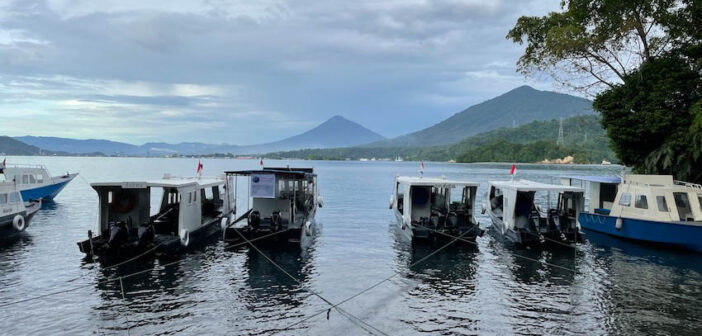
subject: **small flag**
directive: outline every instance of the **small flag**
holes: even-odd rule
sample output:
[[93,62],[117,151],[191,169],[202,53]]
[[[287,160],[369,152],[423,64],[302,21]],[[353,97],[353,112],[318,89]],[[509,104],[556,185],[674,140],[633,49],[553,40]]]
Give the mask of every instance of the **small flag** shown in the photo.
[[260,166],[263,167],[263,161],[264,160],[260,159]]
[[511,167],[510,175],[514,176],[516,172],[516,164],[513,164],[512,169]]
[[201,160],[198,160],[197,173],[201,175],[202,174],[203,164],[199,161]]
[[6,158],[4,158],[2,164],[3,169],[6,165]]
[[424,171],[424,167],[425,169],[423,161],[424,160],[420,161],[420,170],[423,171]]

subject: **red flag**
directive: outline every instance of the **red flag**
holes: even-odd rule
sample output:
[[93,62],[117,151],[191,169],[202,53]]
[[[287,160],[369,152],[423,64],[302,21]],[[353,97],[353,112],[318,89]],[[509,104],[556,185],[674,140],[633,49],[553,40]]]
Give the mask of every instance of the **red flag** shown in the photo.
[[260,166],[263,167],[263,162],[261,158],[260,161]]
[[425,167],[424,166],[423,159],[420,163],[420,169],[423,171]]
[[6,165],[6,158],[4,158],[2,164],[3,169]]
[[203,167],[202,162],[201,164],[200,160],[198,160],[197,173],[200,174],[201,174]]
[[516,164],[513,164],[512,169],[511,167],[510,175],[515,175],[516,171]]

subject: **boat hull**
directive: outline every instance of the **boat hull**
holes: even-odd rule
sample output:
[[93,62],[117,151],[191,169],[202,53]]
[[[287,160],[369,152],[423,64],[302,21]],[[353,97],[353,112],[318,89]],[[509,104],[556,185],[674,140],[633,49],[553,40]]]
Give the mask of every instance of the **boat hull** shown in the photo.
[[570,233],[562,235],[558,232],[549,231],[545,232],[541,232],[524,230],[517,230],[506,228],[503,220],[491,212],[487,212],[493,224],[493,228],[492,232],[501,238],[519,247],[540,247],[556,248],[574,245],[576,243],[582,242],[584,238],[582,233],[579,229],[576,233]]
[[[229,227],[224,230],[223,239],[226,243],[246,245],[246,240],[252,241],[256,245],[282,245],[307,246],[316,229],[316,224],[314,219],[310,221],[310,226],[302,225],[291,228],[281,229],[280,232],[267,229],[261,229],[253,230],[250,226],[238,227]],[[246,239],[245,241],[241,236],[243,235]]]
[[59,181],[55,183],[42,186],[36,188],[28,189],[21,190],[21,195],[24,200],[52,200],[64,189],[66,185],[74,179],[78,174],[71,174],[64,177],[55,177],[53,181]]
[[138,245],[138,238],[134,236],[130,236],[129,242],[117,249],[112,250],[108,249],[107,245],[108,237],[97,236],[87,240],[82,241],[77,243],[80,251],[90,257],[95,256],[101,259],[113,261],[117,261],[131,258],[146,253],[161,256],[166,256],[178,253],[188,249],[203,245],[204,243],[208,242],[208,238],[222,230],[220,224],[222,216],[211,219],[205,224],[190,233],[190,238],[188,247],[183,245],[179,236],[174,236],[162,234],[156,235],[153,242],[142,245]]
[[648,243],[665,245],[677,248],[695,251],[702,252],[702,225],[676,223],[645,220],[626,218],[622,218],[621,226],[617,230],[617,221],[618,217],[596,214],[586,213],[580,213],[578,217],[581,227],[587,230],[599,232],[624,239]]
[[[478,236],[482,236],[484,232],[476,223],[459,229],[451,230],[441,229],[433,231],[413,225],[403,225],[403,216],[395,208],[394,212],[399,225],[397,228],[400,234],[413,243],[446,243],[456,239],[455,244],[462,244],[473,245]],[[460,236],[460,240],[455,238]]]

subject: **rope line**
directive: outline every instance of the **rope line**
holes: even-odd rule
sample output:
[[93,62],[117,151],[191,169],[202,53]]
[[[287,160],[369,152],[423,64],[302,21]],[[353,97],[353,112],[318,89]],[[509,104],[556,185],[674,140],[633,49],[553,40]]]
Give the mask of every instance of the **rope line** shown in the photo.
[[[450,241],[424,257],[409,265],[408,269],[409,268],[413,267],[427,260],[428,259],[454,243],[462,237],[473,231],[477,228],[479,228],[479,225],[475,225],[472,229],[465,232],[457,237],[453,237],[453,240]],[[402,273],[400,271],[396,271],[394,274],[351,296],[343,300],[332,306],[332,308],[338,308],[338,306],[347,302],[373,289],[390,280],[396,276]],[[280,331],[285,331],[295,326],[305,322],[328,311],[325,309],[307,317],[299,321],[289,325]]]
[[[293,276],[274,261],[270,257],[264,253],[241,233],[237,230],[235,230],[237,234],[249,244],[249,245],[266,259],[281,272],[300,285],[306,290],[323,301],[328,304],[331,308],[324,310],[329,311],[330,309],[334,309],[344,316],[348,318],[351,322],[357,321],[377,332],[383,335],[390,335],[376,328],[364,321],[340,308],[335,305],[330,301],[317,292],[309,288],[297,278]],[[368,332],[368,330],[362,327],[366,331]],[[369,333],[373,334],[372,332]]]
[[[118,277],[109,278],[105,280],[99,281],[95,283],[84,285],[40,295],[37,296],[0,304],[0,308],[14,305],[26,302],[33,301],[47,297],[66,293],[97,285],[103,284],[119,280],[128,278],[148,272],[152,271],[153,267],[146,269],[129,274],[124,276]],[[161,267],[165,268],[176,264],[185,260],[187,257],[178,260],[161,265]],[[273,236],[271,235],[264,236],[253,239],[250,241],[255,241]],[[246,242],[233,245],[228,248],[231,248],[242,245],[247,244]],[[278,234],[286,231],[290,229],[278,231],[275,233]]]
[[[570,272],[577,273],[577,270],[554,264],[528,257],[508,252],[510,254],[516,257],[535,262],[562,269]],[[420,226],[421,227],[445,236],[455,238],[464,242],[470,243],[477,246],[476,242],[453,236],[440,231],[434,230],[428,227]]]

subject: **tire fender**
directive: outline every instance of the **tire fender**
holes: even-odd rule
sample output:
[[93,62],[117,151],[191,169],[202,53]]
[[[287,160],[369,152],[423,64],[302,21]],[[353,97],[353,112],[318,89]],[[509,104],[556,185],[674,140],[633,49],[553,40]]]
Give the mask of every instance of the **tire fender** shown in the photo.
[[14,218],[12,224],[14,229],[20,232],[24,231],[27,227],[27,223],[24,217],[24,216],[17,214]]
[[190,232],[187,230],[183,229],[182,231],[181,229],[180,235],[181,245],[185,247],[188,247],[190,243]]

